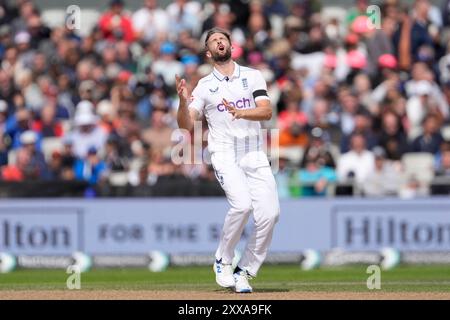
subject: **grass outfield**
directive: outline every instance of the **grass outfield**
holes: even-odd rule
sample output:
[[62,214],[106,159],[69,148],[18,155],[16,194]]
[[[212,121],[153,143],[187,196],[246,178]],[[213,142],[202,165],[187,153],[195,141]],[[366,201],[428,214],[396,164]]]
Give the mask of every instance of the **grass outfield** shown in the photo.
[[[211,266],[203,267],[170,267],[167,271],[159,273],[153,273],[145,269],[97,269],[82,274],[81,279],[82,290],[145,290],[170,291],[178,290],[185,291],[217,292],[219,289],[214,280],[214,276]],[[337,268],[323,268],[310,271],[302,271],[297,265],[265,265],[261,270],[258,278],[251,280],[255,292],[271,292],[278,293],[299,291],[306,292],[368,292],[366,285],[367,278],[371,275],[366,274],[366,266],[356,266]],[[400,266],[392,270],[381,272],[381,290],[375,290],[381,292],[450,292],[450,266],[439,265],[431,266]],[[0,290],[66,290],[66,280],[68,276],[64,270],[17,270],[8,274],[0,274]]]

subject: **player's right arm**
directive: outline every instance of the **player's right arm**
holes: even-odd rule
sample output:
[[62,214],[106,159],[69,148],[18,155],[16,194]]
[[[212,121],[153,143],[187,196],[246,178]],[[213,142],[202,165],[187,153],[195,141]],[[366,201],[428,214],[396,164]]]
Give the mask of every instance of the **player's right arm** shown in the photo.
[[178,95],[180,100],[177,115],[177,120],[179,128],[182,128],[191,131],[194,125],[194,121],[198,119],[200,115],[198,111],[193,108],[189,108],[190,98],[186,85],[185,79],[181,79],[177,74],[176,77],[176,87]]

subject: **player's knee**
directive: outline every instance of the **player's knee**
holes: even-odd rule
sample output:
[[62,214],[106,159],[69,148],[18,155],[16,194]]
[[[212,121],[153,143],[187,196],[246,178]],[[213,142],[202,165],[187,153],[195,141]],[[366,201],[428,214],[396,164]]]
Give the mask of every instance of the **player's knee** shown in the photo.
[[265,224],[273,225],[278,222],[280,214],[280,211],[279,206],[273,206],[269,208],[266,208],[265,213],[263,216],[262,221],[263,219],[262,223]]
[[236,204],[233,209],[234,209],[235,212],[242,213],[247,213],[251,211],[252,209],[252,203],[250,199],[246,200],[243,200]]

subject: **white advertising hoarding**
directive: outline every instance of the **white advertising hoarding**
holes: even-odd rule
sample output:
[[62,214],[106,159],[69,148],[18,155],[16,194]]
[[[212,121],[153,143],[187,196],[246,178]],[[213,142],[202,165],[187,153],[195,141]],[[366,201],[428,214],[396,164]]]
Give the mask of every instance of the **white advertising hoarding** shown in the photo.
[[[228,205],[224,198],[150,198],[146,199],[79,199],[7,200],[0,202],[0,250],[18,254],[70,254],[77,249],[92,254],[145,254],[152,250],[160,250],[170,253],[211,253],[215,251]],[[281,201],[281,215],[274,234],[270,252],[299,252],[308,248],[327,250],[337,247],[350,250],[376,250],[388,246],[401,250],[438,251],[450,251],[450,198],[436,198],[419,200],[309,199]],[[243,239],[238,246],[242,248],[252,229],[251,222],[245,230]]]

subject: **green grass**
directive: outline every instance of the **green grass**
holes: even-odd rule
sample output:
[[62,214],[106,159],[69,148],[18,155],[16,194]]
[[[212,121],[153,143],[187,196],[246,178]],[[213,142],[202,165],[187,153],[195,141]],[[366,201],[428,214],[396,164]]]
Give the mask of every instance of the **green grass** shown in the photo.
[[[153,273],[145,269],[97,269],[82,274],[81,281],[83,290],[98,290],[109,289],[132,290],[188,290],[213,291],[219,290],[214,280],[214,275],[211,267],[171,267],[167,271],[159,273]],[[266,265],[261,270],[258,278],[251,280],[256,292],[314,291],[353,291],[367,291],[366,282],[369,276],[366,272],[366,266],[356,266],[337,268],[323,268],[310,271],[302,271],[297,265]],[[390,292],[450,292],[450,266],[435,266],[400,266],[395,269],[381,272],[381,291]],[[65,289],[68,275],[64,270],[17,270],[8,274],[0,274],[0,290],[24,290]]]

